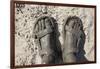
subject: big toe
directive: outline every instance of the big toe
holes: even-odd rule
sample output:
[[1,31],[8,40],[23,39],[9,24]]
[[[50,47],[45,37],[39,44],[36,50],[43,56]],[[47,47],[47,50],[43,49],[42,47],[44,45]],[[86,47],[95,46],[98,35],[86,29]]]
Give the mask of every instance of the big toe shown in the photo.
[[45,21],[46,28],[48,28],[52,27],[52,23],[51,23],[50,19],[46,18]]

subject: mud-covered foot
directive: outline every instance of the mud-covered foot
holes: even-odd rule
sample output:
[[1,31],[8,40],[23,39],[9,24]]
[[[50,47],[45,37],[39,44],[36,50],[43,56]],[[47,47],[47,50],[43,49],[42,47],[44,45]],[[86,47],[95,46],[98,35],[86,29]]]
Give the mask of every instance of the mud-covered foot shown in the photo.
[[40,54],[42,59],[42,63],[45,64],[51,64],[55,63],[57,58],[56,59],[57,55],[57,52],[54,50],[58,50],[56,48],[55,42],[56,44],[55,40],[54,27],[52,20],[52,19],[46,16],[45,16],[43,17],[42,17],[38,19],[37,20],[34,27],[35,35],[35,39],[39,39],[40,46],[41,50],[40,48]]
[[83,26],[81,21],[78,17],[74,16],[73,17],[69,17],[66,22],[64,26],[65,37],[63,38],[65,38],[64,41],[64,48],[63,52],[64,50],[63,55],[63,59],[65,63],[73,63],[78,62],[77,59],[77,55],[79,48],[77,48],[81,45],[82,47],[84,45],[84,41],[83,38],[85,37],[82,36],[83,34],[82,30]]

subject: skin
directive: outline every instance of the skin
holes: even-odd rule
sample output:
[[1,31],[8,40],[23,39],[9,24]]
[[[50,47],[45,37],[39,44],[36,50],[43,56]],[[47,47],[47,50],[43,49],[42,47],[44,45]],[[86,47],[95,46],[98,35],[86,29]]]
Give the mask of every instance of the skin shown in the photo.
[[[77,61],[76,52],[77,54],[77,47],[78,39],[78,35],[75,34],[80,30],[78,26],[78,24],[76,20],[72,20],[70,21],[69,21],[68,25],[65,26],[65,36],[64,49],[64,53],[63,57],[64,63],[76,63]],[[66,57],[66,55],[67,55],[67,56]]]
[[[54,63],[53,60],[52,53],[53,55],[53,49],[51,48],[52,44],[51,46],[52,42],[50,41],[52,41],[51,37],[52,33],[51,33],[49,34],[48,34],[41,38],[40,40],[42,48],[42,52],[41,56],[43,59],[43,63],[46,64]],[[50,21],[47,19],[45,19],[41,21],[41,24],[45,25],[45,26],[47,29],[50,25]],[[43,25],[42,27],[44,27]]]
[[[57,59],[60,57],[56,54],[60,54],[57,52],[57,49],[55,44],[56,42],[55,43],[55,38],[54,34],[55,36],[52,24],[49,18],[42,18],[39,20],[38,21],[35,26],[35,29],[34,29],[36,33],[39,33],[41,34],[39,35],[45,34],[44,30],[45,32],[45,30],[49,30],[53,31],[45,35],[40,38],[39,39],[41,50],[40,51],[40,55],[42,59],[42,64],[55,64]],[[43,32],[41,33],[40,32]],[[57,63],[58,63],[58,62],[57,61]]]

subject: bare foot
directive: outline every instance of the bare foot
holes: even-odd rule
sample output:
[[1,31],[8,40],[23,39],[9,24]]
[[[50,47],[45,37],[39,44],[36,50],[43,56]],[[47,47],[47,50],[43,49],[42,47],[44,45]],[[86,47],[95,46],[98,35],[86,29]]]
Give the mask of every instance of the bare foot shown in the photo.
[[54,27],[52,20],[52,19],[46,16],[39,18],[36,23],[34,27],[35,35],[35,39],[39,39],[40,47],[41,48],[40,51],[40,55],[42,59],[42,63],[45,64],[53,64],[57,62],[55,61],[59,58],[56,57],[60,57],[56,55],[59,54],[55,51],[57,50],[55,42],[57,42],[55,40]]
[[82,28],[83,28],[81,20],[77,17],[75,16],[71,17],[69,17],[65,24],[64,29],[65,35],[64,39],[65,37],[64,42],[65,40],[64,44],[64,48],[63,52],[64,50],[63,55],[63,59],[65,63],[73,63],[78,62],[77,59],[77,54],[79,49],[78,48],[80,44],[80,42],[83,43],[84,46],[84,42],[82,40],[83,36],[81,39],[81,35],[83,35]]

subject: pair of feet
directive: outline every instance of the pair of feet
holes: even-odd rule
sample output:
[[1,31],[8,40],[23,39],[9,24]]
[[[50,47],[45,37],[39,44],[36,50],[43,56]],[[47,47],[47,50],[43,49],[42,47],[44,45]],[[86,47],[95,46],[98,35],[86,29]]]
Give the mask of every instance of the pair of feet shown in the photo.
[[[64,36],[65,34],[64,39],[64,44],[62,52],[62,55],[58,48],[56,44],[55,29],[55,28],[52,18],[51,18],[48,16],[43,16],[38,19],[37,20],[34,25],[34,36],[35,40],[37,40],[39,44],[40,51],[40,55],[42,59],[42,63],[45,64],[54,64],[63,63],[61,62],[67,63],[72,62],[70,63],[77,62],[77,59],[75,54],[77,51],[77,47],[79,43],[80,39],[79,40],[80,36],[81,31],[80,33],[80,31],[82,27],[81,23],[79,22],[77,21],[79,21],[77,17],[74,17],[74,20],[72,16],[72,20],[73,19],[72,21],[70,17],[66,22],[64,26]],[[74,33],[77,33],[75,32],[79,33],[78,35]]]

